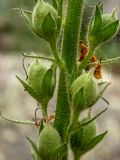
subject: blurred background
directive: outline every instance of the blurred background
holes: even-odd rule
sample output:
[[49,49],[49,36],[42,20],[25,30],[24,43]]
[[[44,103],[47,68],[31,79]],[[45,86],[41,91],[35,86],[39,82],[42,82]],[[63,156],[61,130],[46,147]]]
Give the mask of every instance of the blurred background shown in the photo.
[[[22,87],[17,80],[15,75],[18,74],[25,77],[25,74],[22,65],[22,52],[29,53],[33,52],[43,54],[47,56],[51,56],[49,45],[45,41],[40,39],[32,33],[30,29],[26,25],[21,17],[15,12],[10,9],[15,8],[23,8],[27,10],[31,10],[35,4],[35,0],[0,0],[0,109],[4,115],[14,119],[27,120],[32,120],[34,117],[34,111],[36,107],[36,102],[25,92],[24,92]],[[105,71],[104,78],[113,83],[105,93],[104,96],[109,102],[110,106],[107,112],[97,119],[98,132],[100,133],[105,130],[108,130],[109,132],[103,142],[97,146],[95,150],[90,151],[88,154],[83,157],[83,160],[120,160],[120,64],[105,65]],[[32,160],[29,149],[28,143],[26,139],[26,135],[30,137],[36,141],[38,137],[38,129],[34,126],[29,126],[12,124],[0,119],[0,160]],[[111,40],[105,44],[100,47],[96,52],[98,57],[109,58],[120,56],[120,34],[118,30],[117,35]],[[104,4],[105,13],[111,13],[113,8],[120,4],[120,0],[101,0]],[[94,109],[94,114],[97,113],[107,106],[103,100],[99,100]],[[50,101],[50,108],[49,112],[52,113],[54,112],[56,96]],[[89,5],[95,5],[99,0],[89,0]],[[30,62],[29,58],[26,62],[26,66]],[[120,12],[118,12],[118,16],[120,20]]]

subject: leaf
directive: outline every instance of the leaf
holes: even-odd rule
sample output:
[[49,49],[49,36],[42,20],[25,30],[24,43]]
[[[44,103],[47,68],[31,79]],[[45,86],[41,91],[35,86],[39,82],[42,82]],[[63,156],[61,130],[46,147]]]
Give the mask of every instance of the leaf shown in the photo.
[[40,157],[38,149],[36,143],[35,145],[35,141],[34,143],[29,137],[26,137],[30,143],[32,148],[32,152],[31,150],[33,158],[35,160],[40,160],[40,158],[38,157]]
[[91,31],[90,36],[94,36],[93,37],[95,36],[96,37],[100,31],[101,30],[102,22],[101,12],[97,4],[96,7],[95,14],[93,20],[93,21],[91,25]]
[[98,7],[101,12],[102,15],[103,13],[103,3],[99,2],[98,5]]
[[92,142],[90,142],[86,145],[84,146],[82,154],[83,154],[94,148],[95,146],[101,142],[107,133],[107,131],[97,136],[90,141]]
[[16,75],[17,78],[21,83],[27,92],[35,99],[39,102],[40,102],[40,99],[37,93],[24,81],[17,76]]
[[101,30],[100,39],[102,42],[106,41],[112,38],[117,31],[119,24],[119,20],[117,20],[111,23],[106,26]]

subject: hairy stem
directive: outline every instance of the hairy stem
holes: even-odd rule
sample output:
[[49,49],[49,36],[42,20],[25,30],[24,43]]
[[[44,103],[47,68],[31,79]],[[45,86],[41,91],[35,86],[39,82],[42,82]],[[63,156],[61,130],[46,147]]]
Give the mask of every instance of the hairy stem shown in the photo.
[[28,55],[24,53],[23,52],[23,56],[29,58],[36,58],[46,60],[53,62],[56,60],[53,59],[48,57],[40,56]]
[[71,74],[76,67],[76,63],[78,47],[79,39],[80,24],[81,22],[82,12],[83,0],[69,0],[68,4],[68,8],[66,20],[64,32],[63,47],[63,58],[65,62],[65,64],[69,74]]
[[62,63],[59,56],[57,51],[56,42],[51,42],[50,44],[53,54],[53,55],[55,59],[56,64],[61,68],[62,68]]

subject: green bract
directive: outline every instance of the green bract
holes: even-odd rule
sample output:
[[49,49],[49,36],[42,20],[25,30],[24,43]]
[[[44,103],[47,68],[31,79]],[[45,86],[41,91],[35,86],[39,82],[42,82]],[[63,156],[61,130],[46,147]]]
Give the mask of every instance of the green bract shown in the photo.
[[32,22],[33,28],[38,35],[43,38],[49,41],[51,41],[51,38],[56,37],[57,29],[58,15],[57,11],[53,8],[53,6],[46,2],[43,1],[45,0],[38,0],[37,4],[36,5],[33,10],[32,17]]
[[98,94],[98,86],[91,72],[90,73],[86,73],[77,78],[73,83],[71,88],[72,94],[73,104],[74,106],[73,105],[73,110],[75,110],[79,112],[92,106],[96,101]]
[[39,151],[40,157],[44,160],[56,160],[56,158],[55,154],[56,150],[60,147],[62,143],[61,144],[61,139],[59,134],[56,129],[49,125],[46,125],[42,131],[41,131],[39,139]]

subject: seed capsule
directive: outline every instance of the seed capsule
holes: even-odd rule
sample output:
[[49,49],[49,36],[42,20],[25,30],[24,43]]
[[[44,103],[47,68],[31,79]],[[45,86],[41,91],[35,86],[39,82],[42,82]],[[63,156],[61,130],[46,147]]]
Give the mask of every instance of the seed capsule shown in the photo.
[[32,24],[35,31],[40,37],[45,39],[49,41],[51,40],[51,38],[56,36],[57,28],[58,15],[57,11],[53,8],[53,6],[46,2],[43,1],[45,0],[38,0],[38,3],[37,1],[36,5],[33,10],[32,17]]
[[51,125],[46,125],[42,131],[41,131],[39,139],[39,152],[42,159],[46,160],[50,159],[48,160],[56,160],[56,156],[54,154],[57,148],[61,146],[61,139],[59,134],[56,129],[50,126]]

